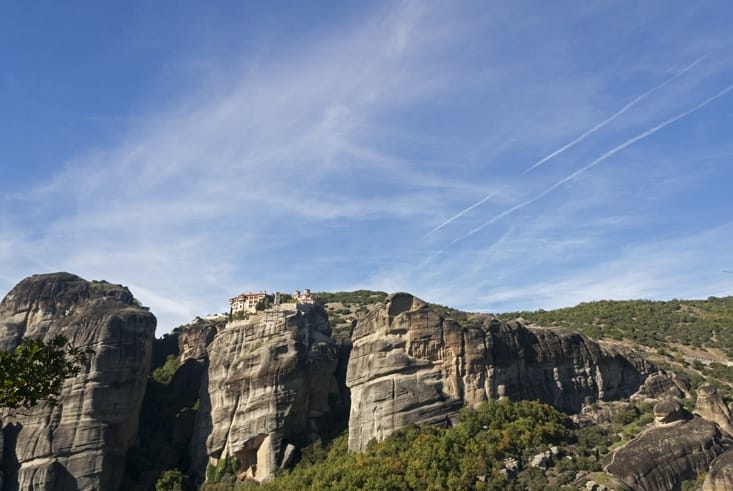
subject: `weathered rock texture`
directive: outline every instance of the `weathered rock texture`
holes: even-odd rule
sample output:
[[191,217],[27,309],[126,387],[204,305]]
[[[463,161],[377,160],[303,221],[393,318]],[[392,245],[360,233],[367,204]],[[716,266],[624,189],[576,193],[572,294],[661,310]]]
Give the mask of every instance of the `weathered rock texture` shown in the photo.
[[692,419],[685,421],[678,421],[661,427],[653,428],[643,433],[610,456],[606,470],[622,480],[634,490],[649,491],[660,491],[677,489],[681,481],[695,477],[699,473],[706,472],[712,461],[725,450],[726,441],[718,426],[696,415]]
[[686,397],[690,388],[688,383],[680,378],[675,374],[661,370],[650,375],[635,394],[630,398],[637,401],[654,400],[662,400],[670,398],[675,398],[680,399]]
[[665,424],[690,418],[690,414],[685,410],[680,400],[672,397],[659,402],[654,406],[653,411],[656,421],[659,423]]
[[294,311],[267,310],[240,321],[230,323],[218,333],[208,348],[209,359],[208,380],[208,401],[204,396],[199,412],[203,423],[199,423],[195,432],[199,435],[211,431],[205,444],[213,465],[220,458],[235,457],[244,473],[259,480],[269,479],[293,448],[308,444],[333,429],[339,419],[345,419],[345,403],[339,390],[344,382],[338,380],[341,347],[330,337],[331,331],[325,311],[319,305],[305,305]]
[[724,432],[733,437],[733,426],[729,409],[717,392],[717,389],[711,385],[702,385],[698,390],[696,405],[694,412],[709,421],[716,422]]
[[733,491],[733,450],[729,450],[717,458],[712,464],[702,487],[702,491]]
[[227,322],[226,316],[220,316],[205,319],[198,317],[188,324],[181,327],[178,336],[178,344],[180,355],[180,362],[183,363],[187,360],[192,359],[201,361],[207,359],[208,353],[207,349],[216,336],[217,332],[223,329]]
[[653,367],[633,354],[604,349],[578,333],[562,333],[547,329],[530,329],[518,322],[504,323],[489,314],[474,315],[460,323],[445,316],[410,294],[398,293],[389,296],[383,305],[359,321],[352,334],[353,347],[348,365],[347,384],[351,391],[351,407],[349,425],[349,449],[356,451],[363,450],[372,438],[381,440],[397,429],[416,422],[437,423],[451,419],[465,403],[475,405],[485,400],[506,396],[512,399],[537,399],[565,410],[578,411],[585,403],[628,396],[637,390]]
[[103,282],[88,282],[67,272],[43,275],[35,275],[22,281],[9,293],[0,305],[0,349],[12,350],[26,337],[48,339],[62,333],[76,346],[90,346],[94,351],[89,366],[74,378],[65,382],[58,406],[38,405],[27,414],[6,415],[3,420],[5,445],[3,459],[4,489],[64,490],[118,490],[124,467],[125,453],[136,436],[139,411],[148,374],[156,321],[153,315],[137,303],[127,288]]

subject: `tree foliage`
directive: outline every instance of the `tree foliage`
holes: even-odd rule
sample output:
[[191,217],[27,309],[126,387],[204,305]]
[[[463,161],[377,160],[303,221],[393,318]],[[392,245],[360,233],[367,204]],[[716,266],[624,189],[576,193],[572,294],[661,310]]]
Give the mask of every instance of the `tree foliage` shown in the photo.
[[188,491],[192,489],[189,478],[187,476],[183,475],[181,471],[177,469],[173,469],[164,471],[155,484],[155,491]]
[[511,489],[515,483],[520,490],[523,482],[510,483],[502,473],[503,459],[510,457],[521,459],[536,451],[546,450],[548,445],[568,443],[573,436],[568,417],[551,406],[531,401],[513,402],[503,400],[486,402],[475,409],[466,408],[461,412],[459,424],[452,428],[443,429],[427,425],[421,426],[411,425],[394,433],[382,442],[370,444],[364,453],[352,453],[348,451],[347,435],[336,438],[324,459],[311,459],[306,451],[300,464],[291,472],[263,485],[260,489],[311,489],[376,490]]
[[57,401],[65,380],[78,374],[87,363],[92,350],[86,347],[72,346],[64,335],[58,335],[46,342],[36,339],[25,339],[13,352],[0,352],[0,407],[14,409],[31,407],[44,399],[54,405]]
[[387,293],[380,291],[362,290],[344,292],[346,291],[337,292],[315,292],[311,294],[313,298],[324,303],[338,303],[360,305],[368,305],[381,302],[387,297]]
[[154,369],[151,375],[152,379],[160,383],[165,385],[169,384],[180,364],[180,360],[178,356],[174,355],[168,355],[163,365]]
[[501,314],[500,317],[506,320],[522,317],[530,322],[549,327],[563,327],[582,332],[594,338],[627,339],[637,344],[661,349],[672,343],[678,343],[699,348],[720,348],[726,351],[729,356],[733,356],[733,330],[729,329],[733,322],[733,297],[711,297],[706,300],[681,300],[659,301],[639,300],[617,301],[601,301],[582,303],[574,307],[564,308],[549,311],[541,310],[531,312],[526,311]]

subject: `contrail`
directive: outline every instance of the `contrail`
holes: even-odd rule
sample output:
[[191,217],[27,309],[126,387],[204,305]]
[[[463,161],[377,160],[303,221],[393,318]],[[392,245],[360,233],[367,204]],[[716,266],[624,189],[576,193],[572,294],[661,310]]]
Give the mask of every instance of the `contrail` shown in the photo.
[[[661,89],[696,66],[709,56],[706,54],[693,62],[674,75],[653,88],[648,90],[635,98],[607,119],[599,123],[576,138],[540,160],[521,173],[522,176],[530,172],[534,169],[563,152],[579,143],[592,134],[617,118],[623,114],[635,105],[653,93]],[[427,237],[435,232],[439,230],[496,195],[496,190],[484,198],[461,211],[427,232],[423,237]]]
[[704,55],[693,62],[671,77],[654,87],[636,97],[615,113],[606,119],[586,131],[575,139],[556,150],[535,163],[520,174],[525,175],[541,165],[551,159],[579,143],[623,114],[638,103],[657,91],[661,89],[693,68],[705,59],[709,55]]
[[463,215],[468,212],[492,198],[497,192],[497,190],[488,195],[484,198],[458,213],[434,228],[422,237],[426,237],[437,231]]
[[567,182],[572,180],[593,167],[622,150],[668,126],[708,105],[733,90],[733,84],[688,110],[678,114],[649,129],[613,148],[588,164],[562,179],[557,182],[536,196],[528,200],[514,206],[495,216],[491,219],[478,227],[474,228],[464,235],[452,241],[449,245],[454,244],[476,233],[489,225],[494,223],[518,210],[523,208],[539,200]]

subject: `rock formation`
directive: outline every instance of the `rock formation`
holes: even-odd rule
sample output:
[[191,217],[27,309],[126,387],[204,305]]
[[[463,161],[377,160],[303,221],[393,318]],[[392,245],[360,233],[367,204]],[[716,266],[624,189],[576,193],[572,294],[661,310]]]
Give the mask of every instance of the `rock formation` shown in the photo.
[[208,377],[208,394],[203,394],[195,436],[211,431],[205,444],[213,466],[224,458],[235,458],[242,473],[260,480],[268,480],[294,449],[312,442],[322,434],[337,430],[338,421],[345,418],[345,403],[339,388],[344,382],[338,380],[341,347],[330,337],[331,332],[326,312],[319,305],[302,305],[292,311],[276,309],[263,311],[243,320],[231,322],[219,332],[208,348],[209,362]]
[[530,329],[518,322],[504,323],[489,314],[473,315],[461,323],[445,317],[418,298],[402,292],[389,296],[382,306],[372,311],[355,326],[352,336],[353,347],[348,365],[347,384],[351,391],[351,407],[349,425],[349,449],[356,451],[363,450],[372,438],[383,439],[395,430],[415,422],[436,423],[450,420],[465,403],[475,405],[485,400],[506,396],[512,399],[537,399],[565,410],[578,411],[585,403],[628,396],[637,390],[653,367],[633,354],[604,349],[578,333],[564,333],[547,329]]
[[188,324],[180,328],[180,332],[178,336],[178,344],[180,355],[180,362],[185,363],[187,359],[192,359],[202,361],[208,358],[207,348],[214,339],[218,331],[222,330],[226,324],[227,320],[227,316],[219,316],[217,317],[203,319],[198,317]]
[[721,398],[714,386],[706,384],[698,388],[698,395],[694,412],[709,421],[716,422],[724,432],[733,437],[733,425],[731,419],[731,414],[727,406]]
[[703,484],[702,491],[733,491],[733,450],[729,450],[718,457],[712,464]]
[[659,423],[665,424],[690,418],[690,414],[685,410],[681,401],[673,397],[660,401],[654,406],[653,411],[656,421]]
[[682,480],[693,478],[699,473],[706,472],[712,461],[724,451],[725,437],[714,423],[707,421],[696,415],[691,420],[679,421],[647,430],[626,445],[615,451],[610,457],[606,470],[623,481],[633,489],[644,491],[660,491],[677,489]]
[[680,399],[685,398],[690,389],[689,384],[685,381],[681,379],[675,374],[662,370],[652,374],[648,377],[639,389],[631,398],[632,401],[659,400],[670,398],[675,398]]
[[156,321],[153,315],[138,304],[127,288],[103,282],[88,282],[77,276],[65,273],[35,275],[22,281],[9,293],[0,305],[0,349],[12,351],[25,337],[47,339],[63,333],[74,346],[90,346],[94,351],[89,366],[74,378],[65,382],[58,406],[51,407],[42,402],[27,413],[6,414],[3,419],[4,453],[2,462],[4,483],[3,489],[64,490],[114,490],[119,488],[126,451],[136,437],[139,411],[148,374]]

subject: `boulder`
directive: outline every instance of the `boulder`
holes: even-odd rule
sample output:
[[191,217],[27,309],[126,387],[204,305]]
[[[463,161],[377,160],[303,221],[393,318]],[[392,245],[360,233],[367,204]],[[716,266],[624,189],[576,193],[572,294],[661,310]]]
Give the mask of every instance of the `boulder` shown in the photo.
[[546,452],[539,453],[531,457],[529,463],[530,467],[534,467],[538,468],[543,471],[547,470],[548,467],[552,465],[552,455],[550,451],[544,451]]
[[675,398],[669,398],[655,404],[653,411],[656,421],[663,424],[690,418],[690,414],[685,410],[681,402]]
[[680,421],[648,430],[642,433],[629,443],[615,451],[607,460],[606,470],[623,481],[634,490],[649,491],[661,491],[677,489],[682,481],[693,478],[698,474],[706,472],[712,461],[725,450],[726,438],[717,425],[696,415],[691,420]]
[[689,390],[689,385],[675,374],[662,370],[649,376],[636,393],[632,396],[632,400],[658,399],[675,398],[679,399],[684,398]]

